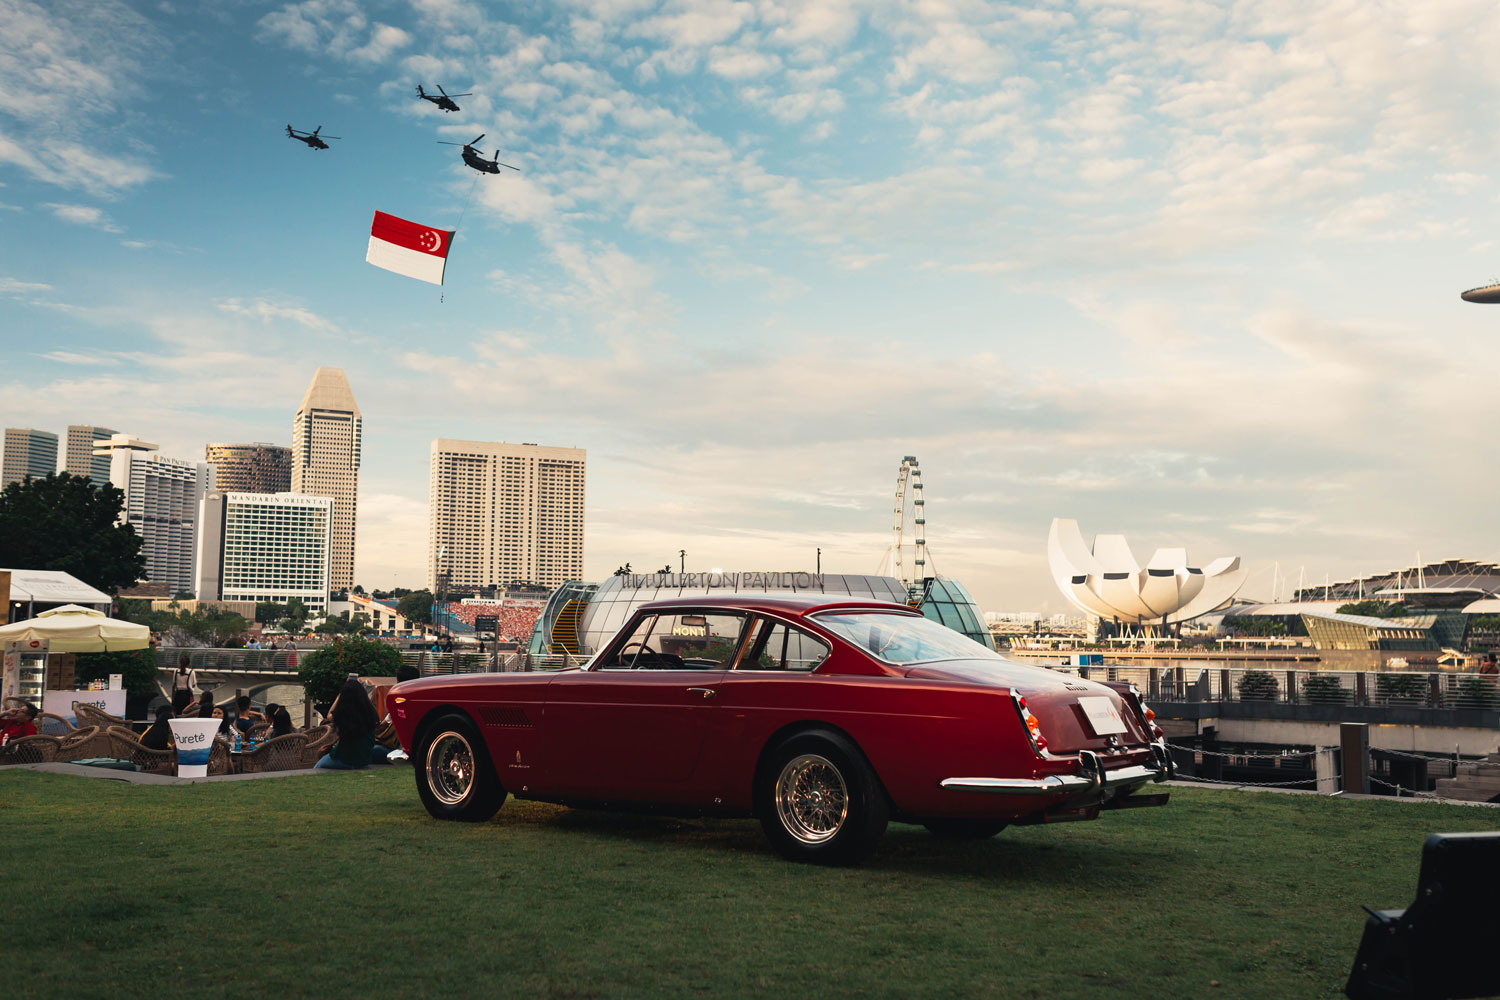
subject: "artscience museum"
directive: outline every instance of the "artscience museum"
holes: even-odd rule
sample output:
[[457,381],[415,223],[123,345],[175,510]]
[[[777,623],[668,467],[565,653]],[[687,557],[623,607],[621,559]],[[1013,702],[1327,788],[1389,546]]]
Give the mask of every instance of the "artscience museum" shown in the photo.
[[1184,622],[1228,605],[1248,577],[1238,557],[1220,557],[1201,567],[1189,566],[1186,548],[1161,548],[1141,567],[1122,534],[1098,534],[1091,545],[1085,542],[1075,519],[1054,518],[1050,528],[1047,549],[1050,569],[1059,589],[1076,606],[1090,616],[1124,626],[1151,628]]

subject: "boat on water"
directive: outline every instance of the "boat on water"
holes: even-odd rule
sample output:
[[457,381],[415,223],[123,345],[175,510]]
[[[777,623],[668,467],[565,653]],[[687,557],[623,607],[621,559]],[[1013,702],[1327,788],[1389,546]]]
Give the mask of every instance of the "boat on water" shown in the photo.
[[1461,298],[1466,301],[1485,304],[1491,304],[1500,303],[1500,282],[1467,290],[1461,293]]

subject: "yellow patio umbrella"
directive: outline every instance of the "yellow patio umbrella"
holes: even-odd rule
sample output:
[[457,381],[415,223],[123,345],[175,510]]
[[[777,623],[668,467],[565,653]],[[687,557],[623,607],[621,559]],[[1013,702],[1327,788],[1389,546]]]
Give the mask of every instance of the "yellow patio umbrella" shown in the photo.
[[103,612],[77,605],[68,604],[43,612],[36,617],[0,627],[0,642],[46,640],[50,652],[103,652],[148,648],[151,634],[146,626],[108,617]]

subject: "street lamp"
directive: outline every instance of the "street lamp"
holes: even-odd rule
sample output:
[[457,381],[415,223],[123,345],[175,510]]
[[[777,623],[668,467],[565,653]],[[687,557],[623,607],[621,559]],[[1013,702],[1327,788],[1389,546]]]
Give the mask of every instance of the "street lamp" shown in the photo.
[[679,550],[680,562],[680,573],[685,574],[685,549]]
[[817,556],[816,571],[817,575],[821,575],[821,548],[817,547]]

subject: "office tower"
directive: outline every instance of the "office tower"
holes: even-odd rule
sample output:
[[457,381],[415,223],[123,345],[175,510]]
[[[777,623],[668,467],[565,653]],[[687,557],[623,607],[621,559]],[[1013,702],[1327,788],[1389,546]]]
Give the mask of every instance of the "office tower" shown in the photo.
[[206,494],[202,500],[195,591],[199,600],[286,602],[295,596],[311,611],[325,613],[330,589],[330,548],[334,500],[285,492],[270,494],[218,490]]
[[89,477],[96,487],[109,482],[110,465],[109,456],[97,454],[96,450],[102,442],[106,442],[117,432],[108,428],[92,425],[69,425],[68,430],[64,471],[72,475]]
[[205,448],[206,461],[216,468],[216,488],[222,492],[239,492],[272,494],[290,492],[292,473],[291,448],[264,443],[239,444],[221,443],[208,443]]
[[342,368],[318,367],[293,421],[292,492],[333,498],[330,587],[334,591],[348,591],[354,584],[354,558],[362,418]]
[[430,467],[429,583],[435,588],[485,588],[523,582],[552,587],[582,576],[583,561],[586,450],[580,449],[441,439],[432,441]]
[[4,446],[3,457],[0,461],[0,489],[14,482],[20,482],[26,477],[41,478],[57,472],[57,457],[58,435],[49,432],[28,428],[5,428],[4,433]]
[[126,494],[120,522],[131,525],[142,540],[142,552],[146,560],[146,582],[166,584],[171,592],[193,591],[199,508],[204,495],[214,487],[212,466],[175,459],[155,453],[155,445],[121,434],[115,434],[106,448],[111,463],[110,482]]

